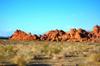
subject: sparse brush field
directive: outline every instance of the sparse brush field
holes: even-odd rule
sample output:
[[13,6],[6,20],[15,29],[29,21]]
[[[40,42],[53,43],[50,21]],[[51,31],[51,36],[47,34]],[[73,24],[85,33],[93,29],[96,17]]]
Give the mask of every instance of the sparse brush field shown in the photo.
[[[43,64],[45,65],[40,65],[40,66],[94,66],[100,66],[100,43],[84,42],[56,42],[40,41],[15,41],[1,40],[3,44],[0,44],[0,62],[1,66],[3,66],[7,64],[13,64],[15,64],[11,66],[39,66],[38,65],[34,65],[37,64]],[[12,65],[8,65],[10,66]]]

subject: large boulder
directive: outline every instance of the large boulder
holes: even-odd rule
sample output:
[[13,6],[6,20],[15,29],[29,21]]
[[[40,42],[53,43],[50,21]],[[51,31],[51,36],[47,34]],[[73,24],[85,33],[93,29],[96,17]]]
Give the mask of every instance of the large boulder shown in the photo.
[[35,40],[39,37],[37,35],[33,35],[30,33],[28,34],[23,31],[19,30],[16,30],[13,34],[9,39],[12,40]]
[[94,34],[96,38],[100,38],[100,26],[96,25],[97,26],[94,26],[93,30],[93,34]]
[[75,37],[77,30],[76,28],[72,28],[74,29],[70,29],[69,35],[70,33],[70,39],[75,39]]
[[67,32],[61,36],[61,41],[66,41],[70,39],[71,37],[70,33],[67,33]]
[[86,30],[79,28],[81,29],[78,29],[75,35],[75,38],[79,41],[87,41],[89,38],[89,32],[85,31]]
[[46,41],[47,40],[52,41],[61,41],[61,36],[66,33],[62,30],[59,30],[55,29],[57,30],[52,30],[48,32],[45,34],[47,37]]

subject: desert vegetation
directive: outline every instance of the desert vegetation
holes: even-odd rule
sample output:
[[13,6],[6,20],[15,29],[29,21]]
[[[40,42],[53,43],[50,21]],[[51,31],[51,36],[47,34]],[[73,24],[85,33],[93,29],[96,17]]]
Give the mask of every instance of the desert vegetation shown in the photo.
[[0,62],[1,64],[5,63],[16,64],[19,66],[25,66],[27,64],[38,64],[40,63],[49,64],[53,66],[70,66],[70,65],[74,66],[78,65],[79,66],[87,66],[87,65],[91,66],[91,63],[94,66],[99,66],[100,64],[100,43],[86,42],[58,42],[42,41],[14,41],[4,40],[4,41],[2,40],[5,45],[0,45]]

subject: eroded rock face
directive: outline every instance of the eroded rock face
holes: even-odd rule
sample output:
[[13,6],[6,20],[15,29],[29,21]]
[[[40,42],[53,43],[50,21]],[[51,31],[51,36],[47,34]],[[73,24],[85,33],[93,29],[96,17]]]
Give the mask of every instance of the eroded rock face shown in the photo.
[[70,33],[70,39],[75,39],[75,37],[77,30],[76,28],[72,28],[74,29],[70,29],[69,35]]
[[93,32],[96,38],[100,38],[100,26],[96,25],[95,27],[94,25]]
[[61,30],[52,30],[43,35],[42,38],[43,40],[56,41],[87,41],[91,36],[89,35],[92,35],[88,32],[82,29],[78,29],[78,30],[74,28],[75,29],[71,29],[69,32],[65,32]]
[[77,30],[78,29],[73,28],[75,29],[72,29],[64,35],[63,34],[62,40],[75,41],[87,41],[85,40],[89,39],[89,35],[88,37],[89,34],[90,33],[82,29],[81,28]]
[[66,33],[62,30],[52,30],[50,31],[45,34],[47,37],[46,41],[47,40],[52,41],[60,41],[61,40],[61,36]]
[[46,40],[47,39],[47,35],[45,34],[41,35],[40,36],[40,40]]
[[96,41],[97,42],[96,38],[100,38],[100,26],[96,26],[95,25],[94,30],[93,32],[89,32],[85,30],[80,28],[81,29],[78,29],[74,28],[69,31],[70,32],[65,32],[60,35],[58,34],[62,32],[59,32],[59,30],[55,31],[53,31],[53,34],[52,33],[52,31],[48,33],[51,33],[49,34],[55,35],[53,37],[49,36],[48,37],[52,40],[66,41],[76,41],[80,42],[87,41],[94,41],[95,42]]
[[16,30],[13,35],[8,39],[13,40],[35,40],[39,37],[36,35],[32,35],[31,33],[29,34],[25,33],[25,32],[20,30]]
[[61,41],[68,41],[71,37],[70,33],[66,33],[61,36]]

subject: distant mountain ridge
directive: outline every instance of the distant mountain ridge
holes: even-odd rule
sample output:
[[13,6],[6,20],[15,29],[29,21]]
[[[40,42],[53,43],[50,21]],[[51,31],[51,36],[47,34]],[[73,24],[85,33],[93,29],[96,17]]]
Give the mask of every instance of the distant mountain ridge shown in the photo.
[[9,39],[9,37],[0,36],[0,39]]

